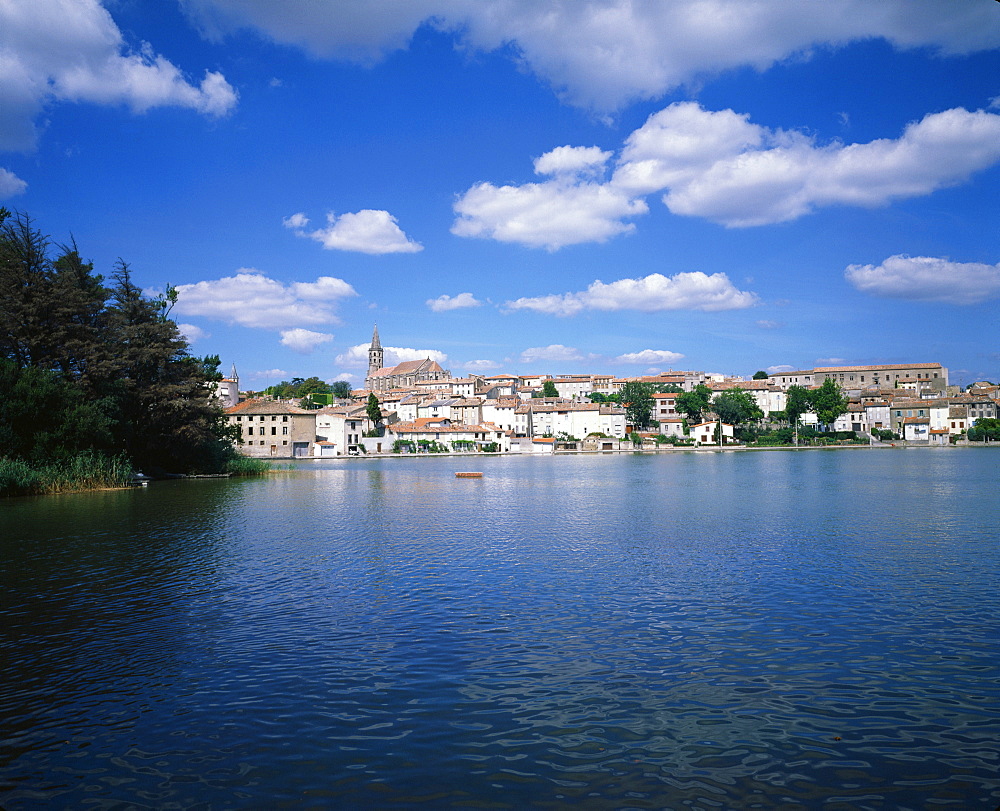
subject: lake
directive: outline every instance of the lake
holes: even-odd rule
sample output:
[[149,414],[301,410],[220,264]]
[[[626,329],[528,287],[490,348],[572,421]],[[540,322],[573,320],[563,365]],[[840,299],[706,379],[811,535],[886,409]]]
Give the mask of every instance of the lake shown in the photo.
[[[541,457],[409,458],[313,461],[261,479],[172,481],[139,489],[1,501],[0,807],[21,808],[558,808],[993,808],[1000,804],[1000,449],[862,449]],[[455,470],[483,470],[483,479],[455,479]]]

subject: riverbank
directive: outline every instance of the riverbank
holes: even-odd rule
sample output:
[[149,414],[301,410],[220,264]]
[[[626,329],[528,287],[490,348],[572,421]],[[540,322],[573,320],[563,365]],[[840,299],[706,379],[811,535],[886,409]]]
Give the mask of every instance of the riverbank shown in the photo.
[[0,459],[0,498],[120,489],[144,485],[157,479],[246,477],[266,475],[277,468],[269,461],[238,456],[228,461],[222,473],[166,474],[159,476],[147,476],[134,470],[133,466],[122,456],[106,457],[94,452],[86,452],[70,458],[41,465],[4,457]]

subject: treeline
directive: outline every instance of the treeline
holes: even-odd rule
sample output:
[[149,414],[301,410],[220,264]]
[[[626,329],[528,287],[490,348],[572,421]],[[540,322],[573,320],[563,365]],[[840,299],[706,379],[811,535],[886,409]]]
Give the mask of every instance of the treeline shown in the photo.
[[321,402],[323,398],[313,398],[313,395],[328,395],[336,399],[345,399],[350,398],[352,389],[349,382],[340,380],[330,384],[315,376],[307,378],[295,377],[290,381],[285,381],[269,387],[264,391],[265,395],[281,399],[302,399],[304,407],[310,407]]
[[55,489],[44,482],[61,480],[58,471],[87,470],[140,471],[153,476],[169,473],[221,472],[235,456],[221,408],[209,399],[206,384],[221,379],[218,356],[193,357],[169,314],[177,295],[170,287],[160,296],[149,298],[134,282],[128,263],[118,260],[108,283],[82,258],[75,243],[53,244],[27,216],[0,210],[0,494]]

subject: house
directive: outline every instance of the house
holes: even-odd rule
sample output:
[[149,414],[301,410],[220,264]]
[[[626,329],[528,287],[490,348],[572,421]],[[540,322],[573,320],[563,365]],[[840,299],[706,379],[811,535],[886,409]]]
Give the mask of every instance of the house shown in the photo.
[[367,410],[365,405],[348,405],[322,408],[315,412],[315,433],[318,446],[316,455],[325,456],[336,456],[348,454],[351,448],[360,444],[366,428],[367,418]]
[[242,442],[237,448],[243,455],[258,458],[289,458],[306,457],[312,455],[312,446],[316,439],[316,411],[303,409],[286,403],[260,398],[245,401],[229,408],[224,411],[229,424],[238,428]]
[[476,425],[467,425],[455,423],[446,418],[420,418],[412,422],[398,423],[386,427],[384,441],[386,451],[399,440],[411,442],[418,446],[423,442],[435,442],[454,450],[461,450],[463,446],[480,450],[485,446],[496,446],[496,451],[505,453],[510,451],[510,435],[489,422]]
[[722,440],[722,444],[732,444],[734,441],[734,426],[718,421],[711,421],[698,424],[690,427],[690,436],[694,441],[696,445],[719,445],[719,439],[717,437],[717,428],[721,426]]
[[909,441],[926,441],[929,439],[930,423],[930,419],[928,415],[927,417],[906,417],[903,421],[903,426],[902,439]]

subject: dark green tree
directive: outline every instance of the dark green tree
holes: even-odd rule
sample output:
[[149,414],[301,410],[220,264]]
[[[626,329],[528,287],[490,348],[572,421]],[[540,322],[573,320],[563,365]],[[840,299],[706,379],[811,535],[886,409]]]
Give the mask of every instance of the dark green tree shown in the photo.
[[711,408],[722,422],[736,426],[757,422],[765,417],[753,396],[743,389],[731,389],[717,395],[712,401]]
[[559,393],[554,382],[550,380],[546,380],[543,384],[542,389],[542,397],[551,398],[558,397]]
[[352,389],[349,382],[345,380],[338,380],[333,383],[330,390],[333,395],[339,399],[347,399],[351,397]]
[[629,380],[618,393],[618,403],[626,409],[626,421],[636,429],[643,429],[649,427],[653,422],[654,401],[652,397],[654,385]]
[[15,458],[38,464],[62,461],[86,450],[112,452],[114,448],[113,423],[108,402],[85,399],[84,392],[57,372],[30,366],[21,369],[10,359],[0,359],[0,436],[0,457]]
[[229,435],[221,409],[206,397],[207,383],[218,379],[218,357],[196,358],[189,355],[175,323],[166,316],[173,302],[170,289],[162,296],[148,299],[134,283],[127,263],[119,260],[114,274],[115,284],[109,309],[109,321],[117,373],[110,390],[117,404],[120,443],[129,457],[140,467],[170,471],[194,471],[217,469],[228,451],[225,440]]
[[709,387],[703,384],[698,384],[692,391],[679,394],[675,400],[675,409],[680,413],[685,414],[690,424],[702,423],[704,412],[709,409],[712,391]]
[[824,425],[831,425],[843,414],[847,411],[849,400],[840,387],[832,378],[826,378],[818,390],[812,392],[811,399],[812,405],[820,422]]
[[755,372],[752,378],[754,380],[761,380],[768,379],[769,376],[768,373],[762,370],[758,370],[760,371]]
[[992,418],[980,418],[975,421],[973,426],[968,429],[967,436],[970,441],[1000,441],[1000,419]]
[[374,393],[370,393],[366,403],[366,416],[372,422],[373,427],[377,427],[382,421],[382,416],[378,398]]
[[797,385],[791,385],[786,392],[786,403],[785,414],[790,424],[794,425],[803,414],[812,410],[812,392],[801,386]]

